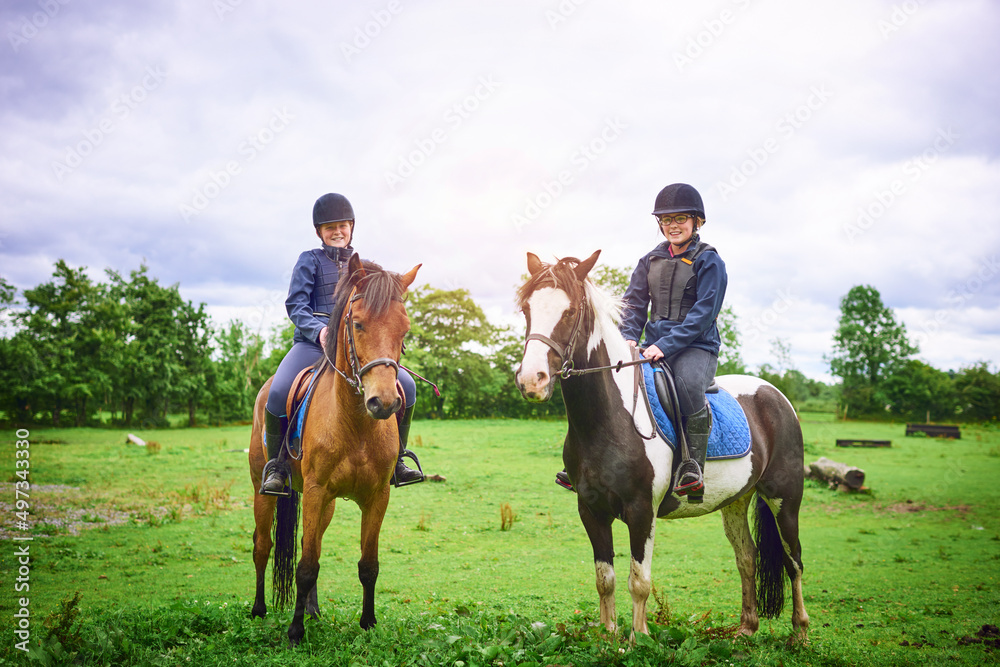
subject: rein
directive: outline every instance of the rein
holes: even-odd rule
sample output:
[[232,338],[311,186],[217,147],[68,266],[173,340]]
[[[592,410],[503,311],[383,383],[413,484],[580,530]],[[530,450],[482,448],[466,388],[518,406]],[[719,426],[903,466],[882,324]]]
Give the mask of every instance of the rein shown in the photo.
[[[632,424],[636,433],[645,440],[651,440],[656,436],[655,423],[651,434],[647,436],[640,432],[635,423],[634,417],[638,404],[638,398],[640,390],[639,365],[651,363],[652,359],[645,358],[635,359],[627,362],[620,360],[616,364],[586,368],[576,369],[572,358],[578,336],[582,328],[584,313],[584,308],[580,306],[567,343],[564,347],[548,336],[536,333],[529,333],[525,339],[525,352],[528,341],[535,340],[542,342],[555,352],[562,362],[558,375],[562,379],[610,370],[618,372],[627,367],[635,367],[635,374],[633,392]],[[637,354],[634,348],[630,348],[633,354]]]
[[347,311],[343,319],[348,348],[347,353],[350,377],[338,368],[324,347],[324,358],[330,366],[335,371],[360,395],[364,397],[364,387],[361,380],[365,373],[378,366],[390,366],[398,377],[399,364],[396,360],[386,357],[377,358],[362,366],[357,353],[354,335],[353,305],[355,301],[362,299],[362,295],[357,293],[357,287],[355,286],[348,301]]

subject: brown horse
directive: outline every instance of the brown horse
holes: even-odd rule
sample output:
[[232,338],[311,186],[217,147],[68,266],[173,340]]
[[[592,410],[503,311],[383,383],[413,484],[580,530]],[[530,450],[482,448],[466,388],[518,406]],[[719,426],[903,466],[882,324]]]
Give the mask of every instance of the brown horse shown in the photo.
[[[719,385],[735,398],[747,419],[751,442],[750,455],[726,460],[710,460],[705,467],[705,495],[701,504],[672,493],[673,452],[639,399],[641,368],[620,366],[634,362],[631,350],[615,324],[621,306],[586,278],[600,255],[598,251],[585,261],[567,257],[552,265],[542,263],[535,255],[528,253],[529,278],[517,293],[527,324],[525,351],[515,379],[526,400],[543,401],[551,397],[555,380],[559,377],[569,425],[562,457],[578,495],[578,510],[593,547],[601,621],[610,632],[616,627],[612,523],[618,518],[628,526],[631,558],[627,585],[633,601],[632,633],[647,633],[646,604],[651,587],[651,566],[656,519],[698,517],[721,509],[725,532],[733,548],[742,586],[742,613],[738,634],[752,634],[759,628],[759,614],[772,619],[780,613],[784,600],[782,567],[791,581],[794,637],[805,640],[809,621],[802,595],[802,564],[798,528],[798,513],[803,493],[803,440],[794,407],[775,387],[756,377],[731,375],[716,378]],[[757,540],[752,539],[746,514],[756,494]]]
[[288,630],[289,641],[294,647],[304,635],[303,615],[319,616],[316,588],[322,537],[334,514],[335,498],[350,498],[361,507],[361,557],[357,570],[364,591],[360,626],[366,630],[375,625],[374,590],[378,573],[378,537],[390,495],[390,483],[398,453],[398,420],[390,418],[404,403],[397,385],[398,364],[409,323],[402,297],[414,280],[420,265],[401,276],[352,256],[348,265],[348,274],[338,283],[330,325],[324,357],[317,363],[311,405],[302,433],[300,459],[290,458],[292,494],[287,499],[257,494],[267,454],[263,439],[264,410],[271,379],[266,382],[256,398],[249,456],[255,523],[253,556],[256,572],[256,596],[251,616],[265,616],[264,577],[271,550],[275,543],[274,600],[280,609],[290,596],[295,556],[295,536],[298,520],[298,495],[302,495],[302,554],[294,574],[296,591],[294,616]]

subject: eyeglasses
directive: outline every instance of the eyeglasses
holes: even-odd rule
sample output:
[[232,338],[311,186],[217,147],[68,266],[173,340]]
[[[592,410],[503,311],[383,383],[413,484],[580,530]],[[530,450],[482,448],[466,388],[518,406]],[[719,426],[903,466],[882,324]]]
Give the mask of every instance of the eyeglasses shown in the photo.
[[682,225],[694,216],[690,214],[678,214],[673,216],[665,215],[658,218],[659,224],[662,226],[668,226],[672,224]]

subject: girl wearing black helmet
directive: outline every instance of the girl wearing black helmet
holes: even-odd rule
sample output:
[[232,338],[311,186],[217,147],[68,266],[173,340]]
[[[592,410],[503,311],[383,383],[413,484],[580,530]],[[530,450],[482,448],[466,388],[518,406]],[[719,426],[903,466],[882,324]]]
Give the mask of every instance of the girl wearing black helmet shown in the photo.
[[704,492],[703,472],[711,420],[704,395],[715,374],[721,342],[716,320],[722,308],[727,285],[726,267],[715,248],[701,241],[699,231],[706,221],[702,198],[693,186],[678,183],[667,186],[656,197],[653,214],[665,240],[639,260],[625,295],[625,305],[620,329],[631,346],[636,347],[644,330],[646,346],[642,353],[645,358],[656,360],[665,359],[673,371],[690,458],[680,462],[674,492],[679,495],[687,495],[690,502],[700,502]]
[[[267,495],[284,495],[288,471],[277,459],[287,426],[286,400],[297,373],[321,359],[328,330],[329,313],[333,309],[335,288],[354,251],[352,244],[355,219],[352,205],[343,195],[331,193],[318,198],[313,209],[313,222],[317,235],[322,241],[321,247],[301,253],[293,269],[286,305],[288,316],[296,326],[292,347],[279,365],[271,385],[265,411],[265,439],[269,460],[264,468],[260,493]],[[405,370],[399,369],[398,379],[403,388],[405,405],[399,425],[400,449],[393,480],[397,486],[423,481],[423,474],[406,466],[402,460],[416,396],[414,379]]]

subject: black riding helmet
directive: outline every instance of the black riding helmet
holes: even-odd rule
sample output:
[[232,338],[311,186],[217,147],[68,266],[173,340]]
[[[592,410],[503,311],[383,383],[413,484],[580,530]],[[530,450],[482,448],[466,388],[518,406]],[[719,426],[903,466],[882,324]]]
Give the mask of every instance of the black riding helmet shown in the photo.
[[347,221],[351,222],[351,244],[354,239],[355,216],[351,203],[344,195],[333,193],[327,193],[316,200],[313,209],[313,223],[316,230],[325,223]]
[[667,186],[660,191],[655,199],[653,215],[657,217],[670,214],[691,212],[696,213],[704,224],[705,213],[702,198],[696,189],[688,184],[676,183]]

